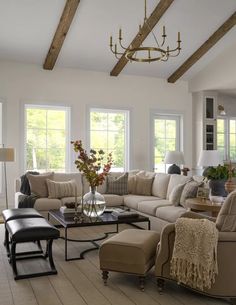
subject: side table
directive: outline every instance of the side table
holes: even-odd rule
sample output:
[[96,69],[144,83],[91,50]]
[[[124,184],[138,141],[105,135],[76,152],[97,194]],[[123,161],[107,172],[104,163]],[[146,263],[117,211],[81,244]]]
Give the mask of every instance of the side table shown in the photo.
[[209,200],[208,199],[194,198],[190,198],[185,201],[186,206],[191,210],[196,211],[207,211],[211,212],[212,217],[217,217],[222,205],[218,205],[213,203]]

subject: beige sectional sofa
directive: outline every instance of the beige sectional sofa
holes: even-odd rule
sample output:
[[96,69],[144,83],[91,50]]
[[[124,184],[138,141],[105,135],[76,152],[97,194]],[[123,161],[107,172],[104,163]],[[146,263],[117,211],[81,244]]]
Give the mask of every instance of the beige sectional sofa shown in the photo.
[[[186,212],[186,209],[177,202],[171,202],[170,197],[171,193],[176,186],[181,185],[186,186],[192,178],[180,175],[170,175],[161,173],[153,174],[153,178],[154,176],[151,191],[151,195],[149,196],[132,194],[132,193],[123,196],[112,194],[106,194],[106,183],[98,187],[98,191],[104,195],[107,207],[124,205],[132,210],[138,211],[141,215],[147,215],[151,221],[151,228],[160,232],[164,226],[170,223],[174,223],[176,219]],[[73,202],[75,197],[67,197],[59,199],[39,198],[37,199],[34,206],[40,213],[46,217],[49,210],[54,209],[58,209],[67,202]],[[63,181],[76,180],[78,196],[81,196],[82,190],[81,174],[77,172],[75,173],[54,173],[54,177],[53,180],[58,182]],[[15,206],[18,207],[19,200],[24,196],[20,191],[20,179],[17,179],[16,183]],[[89,191],[89,186],[85,183],[84,188],[84,192]],[[111,173],[110,175],[117,177],[121,175],[121,173]],[[132,172],[129,176],[133,176],[136,172]]]

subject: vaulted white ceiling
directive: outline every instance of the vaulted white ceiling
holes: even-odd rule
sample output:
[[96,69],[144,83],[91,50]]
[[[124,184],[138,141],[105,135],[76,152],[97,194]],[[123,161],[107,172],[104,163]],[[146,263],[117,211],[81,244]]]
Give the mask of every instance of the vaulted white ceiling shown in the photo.
[[[143,0],[81,0],[77,11],[55,66],[110,72],[117,61],[109,50],[109,36],[117,34],[119,27],[122,27],[126,45],[128,45],[137,33],[138,25],[143,19]],[[46,56],[59,21],[65,4],[65,0],[0,0],[0,60],[10,60],[43,65]],[[153,63],[133,63],[126,66],[121,73],[167,78],[227,19],[236,11],[236,0],[175,0],[154,29],[157,36],[164,24],[166,27],[168,44],[175,46],[177,32],[181,31],[182,47],[182,52],[177,58],[173,58],[164,63],[157,62]],[[181,78],[190,79],[208,63],[236,41],[236,27],[234,27],[201,59]],[[159,1],[155,0],[148,0],[148,12],[152,11]],[[143,45],[155,45],[151,34]]]

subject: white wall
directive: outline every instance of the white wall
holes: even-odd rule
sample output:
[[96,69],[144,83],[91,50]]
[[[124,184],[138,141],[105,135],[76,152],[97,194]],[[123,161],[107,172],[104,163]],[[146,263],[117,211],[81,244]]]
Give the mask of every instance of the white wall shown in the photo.
[[189,81],[189,91],[194,92],[206,90],[234,89],[236,88],[236,44],[234,44],[209,63],[209,64]]
[[68,105],[72,107],[71,128],[71,139],[81,139],[86,141],[86,111],[89,106],[101,106],[123,108],[127,108],[131,110],[131,168],[149,169],[150,165],[150,109],[166,110],[167,113],[173,110],[184,114],[184,147],[186,164],[191,168],[192,160],[192,107],[191,96],[188,92],[187,83],[181,81],[176,84],[169,84],[164,80],[154,78],[130,76],[122,74],[117,78],[108,76],[108,73],[103,73],[70,69],[60,69],[56,68],[52,71],[45,71],[41,67],[33,65],[27,65],[18,63],[0,62],[0,98],[4,99],[6,103],[6,113],[7,123],[4,129],[6,136],[6,145],[16,147],[16,163],[8,164],[9,194],[10,200],[13,204],[14,182],[15,178],[22,174],[21,170],[22,166],[22,157],[21,153],[22,147],[23,125],[20,116],[24,102],[30,102],[52,104]]
[[236,97],[228,96],[224,94],[218,94],[218,105],[223,105],[225,109],[226,113],[226,116],[235,117],[236,117]]

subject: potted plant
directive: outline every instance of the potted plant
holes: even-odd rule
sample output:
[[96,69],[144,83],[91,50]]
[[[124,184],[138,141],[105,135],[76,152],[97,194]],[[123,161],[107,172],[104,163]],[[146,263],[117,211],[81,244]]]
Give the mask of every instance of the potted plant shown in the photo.
[[227,195],[227,193],[225,189],[225,184],[229,176],[229,170],[227,166],[223,165],[219,165],[216,167],[210,167],[205,170],[203,174],[209,181],[209,186],[211,190],[211,195],[215,196],[219,196],[226,197]]

